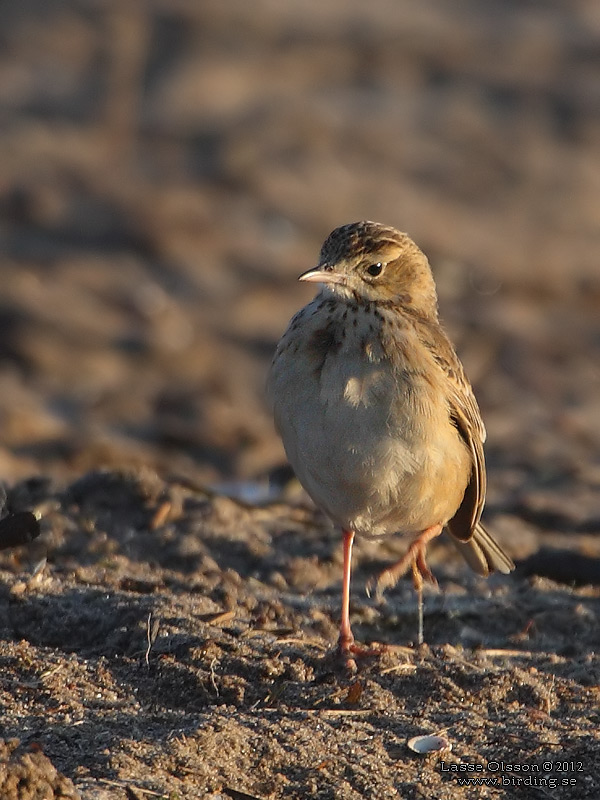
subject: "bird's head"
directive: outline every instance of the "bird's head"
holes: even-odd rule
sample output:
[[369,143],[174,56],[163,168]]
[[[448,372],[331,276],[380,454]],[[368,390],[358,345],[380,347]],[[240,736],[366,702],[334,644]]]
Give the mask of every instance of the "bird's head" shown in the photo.
[[388,226],[368,221],[361,221],[337,228],[327,238],[322,246],[318,266],[302,274],[298,280],[322,283],[327,290],[337,295],[365,302],[381,302],[411,306],[422,313],[437,316],[437,298],[432,274],[427,258],[408,235]]

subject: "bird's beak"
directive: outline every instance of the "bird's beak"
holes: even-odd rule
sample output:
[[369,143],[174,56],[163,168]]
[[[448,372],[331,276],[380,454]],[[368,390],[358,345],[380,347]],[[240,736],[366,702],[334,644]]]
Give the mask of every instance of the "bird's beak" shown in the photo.
[[345,276],[335,271],[327,265],[323,265],[310,269],[299,276],[298,281],[317,282],[327,284],[343,284],[347,282]]

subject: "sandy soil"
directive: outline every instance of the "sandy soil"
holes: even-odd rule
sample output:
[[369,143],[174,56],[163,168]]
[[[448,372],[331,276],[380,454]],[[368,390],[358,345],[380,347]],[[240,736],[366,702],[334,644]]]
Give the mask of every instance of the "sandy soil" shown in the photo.
[[[47,3],[30,0],[0,8],[0,275],[0,471],[12,513],[33,509],[41,516],[42,535],[28,546],[0,552],[0,795],[10,800],[37,798],[342,798],[597,798],[600,794],[600,500],[600,270],[598,266],[600,218],[600,13],[594,0],[546,3],[444,2],[259,2]],[[425,594],[425,647],[415,648],[416,603],[408,580],[376,602],[363,593],[368,577],[407,546],[400,539],[357,545],[352,615],[359,638],[389,644],[384,656],[364,662],[357,676],[344,675],[333,655],[340,596],[340,539],[291,481],[269,495],[265,486],[285,461],[262,394],[269,357],[288,319],[311,295],[294,277],[314,263],[320,243],[334,226],[364,217],[405,228],[431,256],[443,315],[475,387],[488,429],[489,494],[486,521],[518,563],[515,575],[483,581],[471,575],[444,541],[433,548],[431,561],[441,587]],[[444,735],[452,749],[419,756],[406,746],[413,735]],[[487,779],[490,785],[459,784],[464,777]],[[254,486],[250,504],[237,498]]]

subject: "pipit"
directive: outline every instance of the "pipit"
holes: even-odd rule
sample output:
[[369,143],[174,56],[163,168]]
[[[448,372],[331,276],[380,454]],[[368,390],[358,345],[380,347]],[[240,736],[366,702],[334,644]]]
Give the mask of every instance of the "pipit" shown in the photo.
[[[508,574],[515,565],[480,522],[487,487],[483,447],[485,430],[473,391],[453,347],[440,324],[434,279],[426,256],[406,234],[375,222],[363,221],[336,228],[322,245],[318,266],[302,274],[298,279],[323,284],[317,296],[294,316],[277,347],[267,384],[276,424],[294,472],[316,505],[343,531],[342,611],[338,646],[349,667],[355,667],[353,656],[368,652],[355,643],[349,619],[349,604],[352,544],[355,536],[380,537],[397,532],[414,537],[405,555],[381,573],[374,583],[378,591],[393,585],[410,569],[420,597],[423,579],[436,583],[426,561],[426,545],[446,528],[470,567],[483,577],[495,570]],[[419,635],[422,641],[422,610]]]

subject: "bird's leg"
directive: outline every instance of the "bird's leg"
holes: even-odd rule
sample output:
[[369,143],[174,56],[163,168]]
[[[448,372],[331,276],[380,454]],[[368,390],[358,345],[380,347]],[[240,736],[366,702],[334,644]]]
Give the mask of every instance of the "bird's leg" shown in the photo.
[[443,525],[437,524],[426,529],[414,540],[403,557],[393,564],[386,568],[367,584],[367,591],[369,595],[374,588],[377,596],[381,597],[384,590],[395,585],[399,579],[410,569],[412,570],[414,587],[418,596],[418,608],[419,620],[418,643],[423,644],[423,611],[422,590],[424,579],[437,586],[437,581],[428,566],[426,560],[426,550],[428,543],[442,533]]
[[426,529],[414,540],[403,557],[383,570],[375,577],[370,580],[367,585],[367,590],[370,594],[374,589],[377,596],[381,596],[386,589],[394,586],[397,582],[408,570],[412,569],[415,588],[418,591],[424,579],[436,586],[437,582],[426,562],[426,549],[429,542],[441,534],[443,527],[440,523]]
[[370,648],[361,647],[355,643],[354,636],[351,629],[349,612],[350,598],[352,550],[355,531],[343,530],[343,568],[342,603],[340,629],[338,644],[338,651],[343,658],[346,666],[350,671],[355,672],[357,668],[353,656],[371,656],[380,655],[385,648],[381,646]]
[[340,631],[338,643],[339,650],[344,656],[348,656],[354,643],[354,637],[351,629],[349,613],[351,574],[352,549],[354,537],[354,531],[343,530],[343,568],[342,601]]

